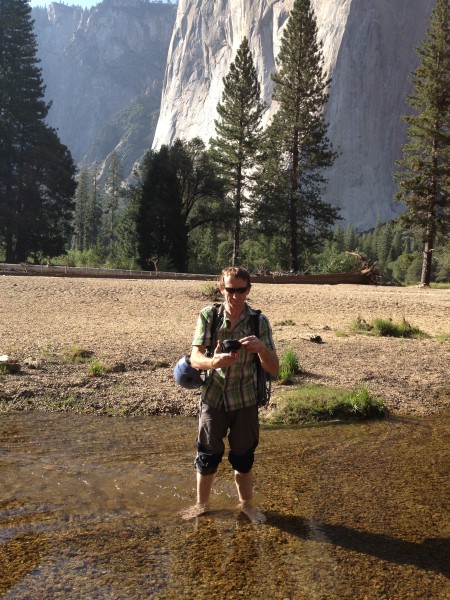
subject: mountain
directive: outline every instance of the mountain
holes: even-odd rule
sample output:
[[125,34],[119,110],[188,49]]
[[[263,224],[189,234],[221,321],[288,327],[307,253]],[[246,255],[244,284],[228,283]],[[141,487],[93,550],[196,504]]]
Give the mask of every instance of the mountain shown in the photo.
[[[122,158],[125,177],[148,148],[171,142],[177,137],[189,139],[198,135],[207,142],[214,133],[214,119],[225,76],[244,35],[248,37],[268,109],[265,120],[267,124],[274,109],[270,104],[272,88],[271,78],[283,30],[294,0],[179,0],[178,6],[145,0],[104,0],[90,11],[53,2],[47,9],[32,9],[47,98],[53,102],[48,118],[49,124],[58,129],[61,141],[69,147],[77,163],[89,164],[107,159],[114,148]],[[385,221],[397,215],[402,207],[393,203],[395,159],[400,158],[406,129],[401,117],[409,111],[405,98],[411,90],[409,77],[418,60],[415,50],[422,41],[435,0],[312,0],[323,45],[324,65],[332,79],[326,111],[330,140],[341,154],[327,174],[329,181],[323,199],[341,208],[342,219],[360,229],[372,228],[377,218]]]
[[[405,139],[405,127],[400,117],[409,111],[404,97],[411,91],[409,76],[417,64],[416,48],[422,41],[435,0],[312,0],[323,48],[325,68],[332,78],[326,115],[329,125],[329,137],[340,156],[327,174],[329,181],[324,197],[326,201],[340,207],[343,219],[361,229],[372,228],[378,217],[384,222],[400,213],[401,207],[391,201],[396,188],[391,176]],[[294,0],[180,0],[169,52],[160,113],[153,146],[172,142],[176,137],[187,138],[199,136],[206,141],[214,134],[215,109],[222,93],[222,79],[226,74],[244,35],[248,37],[265,99],[269,106],[266,121],[274,109],[270,105],[272,86],[270,76],[273,71],[283,28]]]
[[32,10],[43,76],[46,87],[46,100],[53,102],[48,117],[49,124],[57,129],[62,142],[68,146],[78,164],[91,164],[97,161],[103,162],[115,149],[122,159],[124,174],[128,175],[133,165],[151,146],[158,116],[168,49],[176,14],[176,5],[151,3],[146,0],[104,0],[99,5],[89,10],[54,2],[46,8],[36,8]]

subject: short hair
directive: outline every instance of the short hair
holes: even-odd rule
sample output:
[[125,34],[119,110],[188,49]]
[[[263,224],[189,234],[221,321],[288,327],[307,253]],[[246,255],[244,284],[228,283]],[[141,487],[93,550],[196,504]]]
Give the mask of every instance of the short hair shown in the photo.
[[247,282],[247,287],[250,288],[251,286],[250,278],[250,274],[245,268],[238,266],[240,267],[228,267],[223,269],[221,273],[220,283],[224,285],[224,278],[228,276],[236,278],[242,279]]

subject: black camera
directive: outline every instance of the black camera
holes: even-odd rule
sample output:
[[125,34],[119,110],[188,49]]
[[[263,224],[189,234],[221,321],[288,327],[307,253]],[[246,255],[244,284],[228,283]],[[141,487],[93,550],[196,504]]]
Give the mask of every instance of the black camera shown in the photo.
[[241,342],[237,340],[227,339],[222,342],[222,352],[227,353],[234,353],[238,351],[242,346]]

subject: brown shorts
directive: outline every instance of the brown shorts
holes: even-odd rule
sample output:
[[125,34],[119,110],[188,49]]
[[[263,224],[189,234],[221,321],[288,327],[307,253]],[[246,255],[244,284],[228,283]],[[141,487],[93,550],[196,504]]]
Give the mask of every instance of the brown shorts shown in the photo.
[[259,434],[258,407],[254,406],[228,412],[223,409],[217,409],[201,402],[200,408],[199,427],[197,446],[198,451],[195,463],[197,470],[203,474],[211,474],[216,472],[225,451],[224,439],[228,437],[230,449],[228,459],[235,470],[245,473],[251,470],[254,459],[254,451],[258,444]]

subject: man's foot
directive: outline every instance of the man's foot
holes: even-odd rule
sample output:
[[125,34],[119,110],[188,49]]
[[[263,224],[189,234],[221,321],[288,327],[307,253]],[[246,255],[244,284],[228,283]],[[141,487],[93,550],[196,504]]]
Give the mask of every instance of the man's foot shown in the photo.
[[239,508],[248,518],[253,524],[262,524],[266,522],[266,518],[264,514],[250,504],[244,503],[240,503]]
[[206,504],[202,504],[198,503],[190,507],[179,512],[183,520],[190,520],[210,512],[210,507]]

